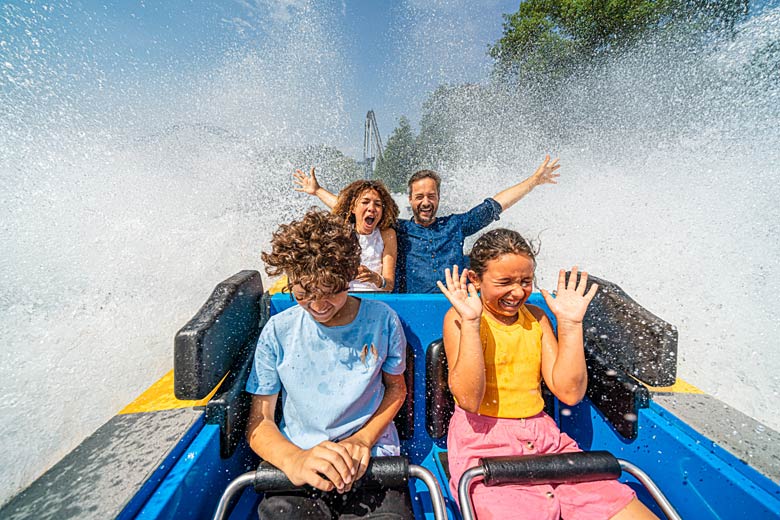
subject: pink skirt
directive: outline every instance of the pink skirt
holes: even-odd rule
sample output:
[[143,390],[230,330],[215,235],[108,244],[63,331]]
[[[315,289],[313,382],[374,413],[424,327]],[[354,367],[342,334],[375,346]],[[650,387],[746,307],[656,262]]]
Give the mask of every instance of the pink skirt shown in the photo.
[[[626,485],[614,480],[571,484],[543,485],[503,485],[488,487],[479,482],[472,486],[472,498],[477,519],[481,520],[500,519],[599,520],[609,519],[627,506],[635,497],[634,491]],[[448,440],[448,457],[451,476],[450,485],[453,496],[457,498],[457,485],[463,473],[468,469],[478,465],[479,458],[496,456],[561,453],[581,451],[574,440],[559,430],[553,419],[543,412],[533,417],[522,419],[501,419],[469,413],[456,405],[449,427]]]

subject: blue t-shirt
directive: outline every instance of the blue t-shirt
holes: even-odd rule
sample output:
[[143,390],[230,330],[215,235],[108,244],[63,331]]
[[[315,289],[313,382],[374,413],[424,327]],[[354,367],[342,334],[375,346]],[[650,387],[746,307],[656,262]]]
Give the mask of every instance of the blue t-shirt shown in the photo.
[[[280,430],[291,442],[303,449],[308,449],[326,440],[337,441],[348,437],[362,427],[378,408],[384,396],[383,371],[396,376],[404,372],[406,340],[399,318],[391,308],[382,302],[361,299],[357,315],[351,323],[343,326],[327,327],[315,321],[306,310],[297,305],[271,317],[263,329],[258,339],[253,366],[245,388],[251,394],[272,395],[280,392],[283,414]],[[372,456],[398,454],[399,439],[393,421],[372,449]]]
[[495,220],[499,219],[501,208],[500,203],[489,197],[479,205],[465,213],[439,217],[427,228],[409,220],[399,219],[396,225],[398,249],[396,272],[395,292],[430,293],[438,291],[436,280],[444,280],[444,269],[456,265],[462,268],[468,266],[468,258],[463,252],[465,238],[477,232]]

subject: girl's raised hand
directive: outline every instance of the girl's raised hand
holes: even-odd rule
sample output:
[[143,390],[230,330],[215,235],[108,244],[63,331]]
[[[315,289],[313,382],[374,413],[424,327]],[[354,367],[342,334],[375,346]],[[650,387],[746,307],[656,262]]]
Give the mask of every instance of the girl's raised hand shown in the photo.
[[441,291],[448,299],[456,311],[464,321],[478,321],[482,313],[482,303],[477,291],[473,284],[468,281],[468,269],[464,269],[459,277],[458,266],[454,265],[451,273],[449,268],[445,269],[445,275],[446,287],[441,281],[437,281],[437,285]]
[[320,186],[318,183],[315,173],[315,168],[312,167],[309,175],[298,168],[294,173],[294,183],[298,185],[294,190],[306,193],[310,195],[315,195]]
[[567,284],[565,270],[560,270],[555,299],[543,288],[541,292],[547,304],[559,322],[581,323],[588,306],[598,291],[598,285],[594,283],[586,295],[585,291],[589,274],[583,271],[577,284],[577,277],[578,267],[573,266]]

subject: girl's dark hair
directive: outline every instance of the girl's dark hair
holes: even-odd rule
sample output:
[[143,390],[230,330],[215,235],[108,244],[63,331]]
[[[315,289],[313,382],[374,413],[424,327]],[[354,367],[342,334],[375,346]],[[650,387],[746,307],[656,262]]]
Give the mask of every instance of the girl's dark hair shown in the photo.
[[381,199],[382,207],[382,218],[377,226],[381,229],[386,229],[394,225],[399,215],[399,209],[386,187],[381,181],[363,180],[359,180],[353,182],[348,185],[339,193],[337,201],[331,212],[342,218],[344,222],[348,222],[354,224],[353,205],[360,195],[367,190],[375,190]]
[[475,243],[469,255],[470,261],[470,265],[469,269],[475,273],[477,277],[481,278],[486,269],[487,262],[496,259],[505,254],[516,254],[528,256],[536,266],[536,257],[539,248],[535,248],[517,232],[504,228],[499,228],[484,233]]
[[289,287],[298,283],[309,297],[317,298],[347,290],[350,281],[356,277],[360,263],[361,248],[356,233],[337,216],[312,207],[301,220],[281,225],[273,234],[271,242],[272,249],[270,253],[262,252],[261,256],[266,265],[266,272],[272,276],[287,274]]

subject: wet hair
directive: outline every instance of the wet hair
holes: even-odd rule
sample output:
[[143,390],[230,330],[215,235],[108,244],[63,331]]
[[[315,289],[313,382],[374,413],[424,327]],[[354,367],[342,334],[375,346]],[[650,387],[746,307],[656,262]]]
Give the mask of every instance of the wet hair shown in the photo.
[[273,234],[271,242],[272,249],[271,253],[263,252],[261,256],[266,265],[266,272],[273,277],[285,273],[288,278],[288,288],[298,283],[309,297],[316,299],[347,290],[350,281],[357,276],[360,259],[361,249],[356,233],[337,216],[312,207],[301,220],[281,225]]
[[506,254],[513,254],[524,255],[528,257],[536,264],[536,256],[538,253],[538,247],[535,248],[517,232],[504,228],[498,228],[487,232],[478,238],[473,247],[469,255],[470,265],[469,269],[474,272],[477,277],[480,279],[486,270],[488,262],[496,259]]
[[424,169],[416,172],[409,178],[408,185],[409,196],[411,197],[412,193],[412,184],[417,181],[427,178],[433,179],[436,184],[437,195],[440,193],[441,179],[439,175],[435,171],[431,170]]
[[368,190],[373,190],[379,195],[382,205],[382,217],[378,225],[379,229],[386,229],[394,225],[399,215],[399,210],[389,191],[381,181],[363,180],[359,180],[353,182],[348,185],[339,193],[337,201],[331,212],[342,218],[344,222],[348,222],[354,224],[353,206],[361,195]]

